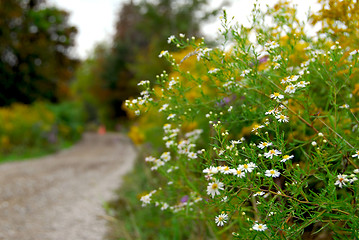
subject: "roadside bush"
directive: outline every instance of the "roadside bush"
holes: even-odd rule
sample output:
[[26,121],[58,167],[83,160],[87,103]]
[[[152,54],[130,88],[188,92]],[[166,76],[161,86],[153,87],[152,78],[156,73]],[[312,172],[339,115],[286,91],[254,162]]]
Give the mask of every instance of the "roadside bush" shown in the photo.
[[4,157],[10,154],[16,153],[20,155],[35,149],[42,149],[42,151],[46,152],[46,150],[54,150],[60,147],[63,143],[76,141],[80,136],[83,130],[83,123],[81,110],[77,107],[76,103],[66,102],[56,105],[41,102],[37,102],[32,105],[27,105],[16,103],[8,107],[4,107],[0,108],[0,129],[1,155]]
[[[159,54],[172,64],[173,73],[158,75],[156,84],[145,80],[139,83],[144,89],[139,98],[126,101],[126,106],[142,119],[154,119],[147,116],[157,116],[157,120],[150,122],[163,130],[160,138],[150,140],[156,146],[153,153],[144,159],[151,170],[163,178],[156,188],[141,194],[139,199],[143,207],[150,207],[206,223],[208,237],[223,239],[230,236],[237,239],[352,239],[359,238],[358,197],[359,149],[358,118],[357,114],[359,105],[358,63],[359,51],[349,41],[357,42],[358,29],[348,29],[349,34],[323,31],[313,36],[307,34],[303,25],[296,17],[296,10],[287,3],[281,3],[263,13],[256,5],[252,13],[251,27],[238,26],[223,10],[221,40],[216,49],[208,49],[203,39],[170,36],[168,41],[180,48],[189,49],[189,53],[180,60],[166,50]],[[339,5],[351,9],[356,7],[353,1],[333,1],[327,6],[322,9],[333,10]],[[315,22],[323,21],[326,18],[316,17]],[[189,65],[185,64],[194,59],[198,62]],[[194,66],[204,70],[192,70]]]

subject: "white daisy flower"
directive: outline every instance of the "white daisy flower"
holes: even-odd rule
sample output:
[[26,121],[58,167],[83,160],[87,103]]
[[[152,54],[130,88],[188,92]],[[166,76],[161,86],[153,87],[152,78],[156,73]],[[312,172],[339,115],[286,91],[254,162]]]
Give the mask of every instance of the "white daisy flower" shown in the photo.
[[231,169],[227,166],[223,166],[220,168],[220,172],[224,174],[228,174],[232,173]]
[[255,169],[254,168],[258,167],[252,162],[249,162],[251,163],[240,165],[239,164],[239,168],[244,168],[242,169],[246,172],[251,172]]
[[348,180],[347,175],[341,174],[340,174],[336,177],[338,178],[336,182],[335,181],[335,185],[337,185],[341,188],[344,186],[346,186],[346,182],[349,182],[349,178]]
[[162,56],[166,56],[170,53],[166,50],[165,50],[161,51],[161,53],[157,56],[160,58],[164,57]]
[[290,159],[294,158],[294,155],[284,155],[282,159],[282,160],[279,161],[281,162],[285,162]]
[[268,43],[267,44],[266,42],[265,47],[267,51],[270,50],[274,49],[279,47],[279,44],[274,41]]
[[189,152],[188,155],[189,158],[192,159],[196,159],[197,157],[197,153],[191,152]]
[[176,114],[169,114],[169,117],[168,115],[167,120],[169,120],[175,118]]
[[264,149],[266,147],[270,146],[273,144],[270,142],[262,142],[256,146],[259,147],[257,148]]
[[259,129],[264,127],[264,125],[255,124],[252,130],[252,132],[257,131]]
[[352,56],[358,53],[358,50],[355,50],[349,53],[350,55],[351,56]]
[[289,121],[289,117],[282,114],[278,115],[275,116],[278,121],[281,122],[288,122]]
[[146,206],[146,205],[150,204],[151,200],[151,195],[153,194],[147,194],[145,195],[140,198],[141,203],[142,201],[142,206]]
[[212,196],[213,199],[215,195],[219,195],[220,194],[219,190],[224,190],[224,185],[223,183],[218,181],[219,180],[215,180],[215,182],[209,183],[207,187],[207,194]]
[[359,158],[359,150],[356,150],[354,155],[351,156],[354,157],[355,159],[355,157]]
[[261,192],[257,192],[252,196],[262,196],[266,193],[262,191]]
[[161,208],[162,211],[167,209],[169,206],[167,203],[163,203],[162,207]]
[[171,159],[170,152],[166,152],[162,153],[163,154],[159,157],[165,162],[167,162]]
[[271,109],[266,112],[265,115],[274,115],[280,113],[279,109],[275,108],[276,109]]
[[241,164],[237,169],[231,169],[231,171],[233,175],[241,178],[245,176],[245,172],[243,168],[242,166],[241,168]]
[[273,68],[274,70],[279,69],[281,65],[280,64],[276,62],[276,63],[273,64]]
[[282,152],[276,149],[272,149],[272,150],[267,151],[269,152],[264,153],[264,156],[267,158],[271,158],[271,160],[273,156],[277,156],[283,153],[280,153]]
[[217,225],[218,226],[223,226],[224,224],[225,223],[226,223],[228,219],[228,215],[223,213],[215,217],[215,222]]
[[153,162],[157,159],[152,156],[149,156],[145,158],[145,161],[148,162]]
[[279,56],[275,56],[273,59],[274,62],[277,62],[281,60],[282,59],[281,55],[277,55]]
[[351,107],[347,104],[342,104],[344,105],[339,106],[339,108],[344,109],[348,109]]
[[291,94],[294,93],[295,93],[296,89],[296,85],[291,84],[287,86],[286,87],[286,88],[284,92],[287,93]]
[[170,37],[169,36],[167,41],[169,45],[175,38],[174,34],[173,36],[172,34]]
[[159,110],[159,112],[166,110],[168,108],[169,104],[166,104],[162,105],[162,106]]
[[175,144],[173,140],[169,140],[171,141],[167,141],[165,144],[167,149],[168,148],[169,148]]
[[353,178],[349,179],[349,181],[351,184],[359,179],[353,174],[350,176]]
[[252,228],[254,229],[252,230],[259,231],[264,231],[269,228],[265,225],[267,224],[261,224],[255,223]]
[[274,169],[270,169],[272,170],[267,170],[266,169],[265,176],[270,177],[276,178],[280,176],[280,172]]
[[207,72],[210,74],[218,73],[217,72],[221,70],[217,68],[214,68],[210,70]]
[[251,69],[247,70],[242,71],[242,72],[240,76],[244,77],[250,73],[251,71]]
[[310,82],[302,81],[299,82],[295,85],[298,87],[306,87],[306,85],[310,84]]
[[275,92],[269,96],[273,99],[282,99],[285,97],[283,95],[277,92]]

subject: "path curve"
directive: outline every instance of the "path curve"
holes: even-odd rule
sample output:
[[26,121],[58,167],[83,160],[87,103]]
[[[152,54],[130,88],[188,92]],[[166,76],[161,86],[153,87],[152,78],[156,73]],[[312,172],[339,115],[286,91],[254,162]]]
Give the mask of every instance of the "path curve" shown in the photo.
[[50,156],[23,162],[6,163],[0,165],[0,240],[101,240],[106,233],[106,226],[105,213],[102,207],[103,203],[115,197],[113,191],[121,185],[121,177],[130,170],[133,166],[136,155],[135,149],[127,137],[117,134],[98,135],[94,133],[86,133],[81,141],[73,147]]

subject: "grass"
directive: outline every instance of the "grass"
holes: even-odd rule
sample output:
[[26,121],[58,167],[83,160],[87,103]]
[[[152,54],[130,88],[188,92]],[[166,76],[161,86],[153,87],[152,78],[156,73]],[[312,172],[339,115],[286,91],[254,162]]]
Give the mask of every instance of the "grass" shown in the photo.
[[63,142],[57,144],[51,145],[50,146],[46,148],[37,146],[29,148],[27,147],[19,146],[11,152],[6,154],[0,155],[0,164],[3,163],[7,162],[22,161],[34,158],[42,157],[56,152],[60,150],[65,149],[71,147],[74,143],[74,141],[61,141]]
[[117,199],[103,205],[107,212],[109,221],[109,231],[107,239],[112,240],[157,239],[155,240],[182,239],[194,239],[198,240],[205,239],[210,239],[205,223],[201,221],[186,218],[186,215],[174,214],[169,211],[162,211],[158,208],[152,206],[142,207],[139,199],[141,193],[145,192],[147,193],[152,190],[158,188],[161,179],[159,176],[153,177],[154,173],[149,170],[142,158],[138,158],[133,171],[125,176],[123,180],[122,186],[117,192]]

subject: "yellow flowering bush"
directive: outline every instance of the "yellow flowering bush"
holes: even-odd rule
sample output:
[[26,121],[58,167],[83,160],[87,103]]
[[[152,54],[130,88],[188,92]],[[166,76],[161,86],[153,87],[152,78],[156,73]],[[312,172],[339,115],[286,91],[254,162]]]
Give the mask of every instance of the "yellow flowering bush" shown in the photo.
[[[1,146],[0,154],[5,155],[15,151],[23,152],[34,147],[45,148],[52,147],[64,140],[70,140],[72,141],[78,138],[82,132],[81,113],[74,105],[71,108],[70,104],[64,103],[57,106],[39,102],[32,105],[27,105],[16,103],[8,107],[4,107],[0,108],[0,142]],[[74,114],[70,113],[70,110],[79,112]]]

